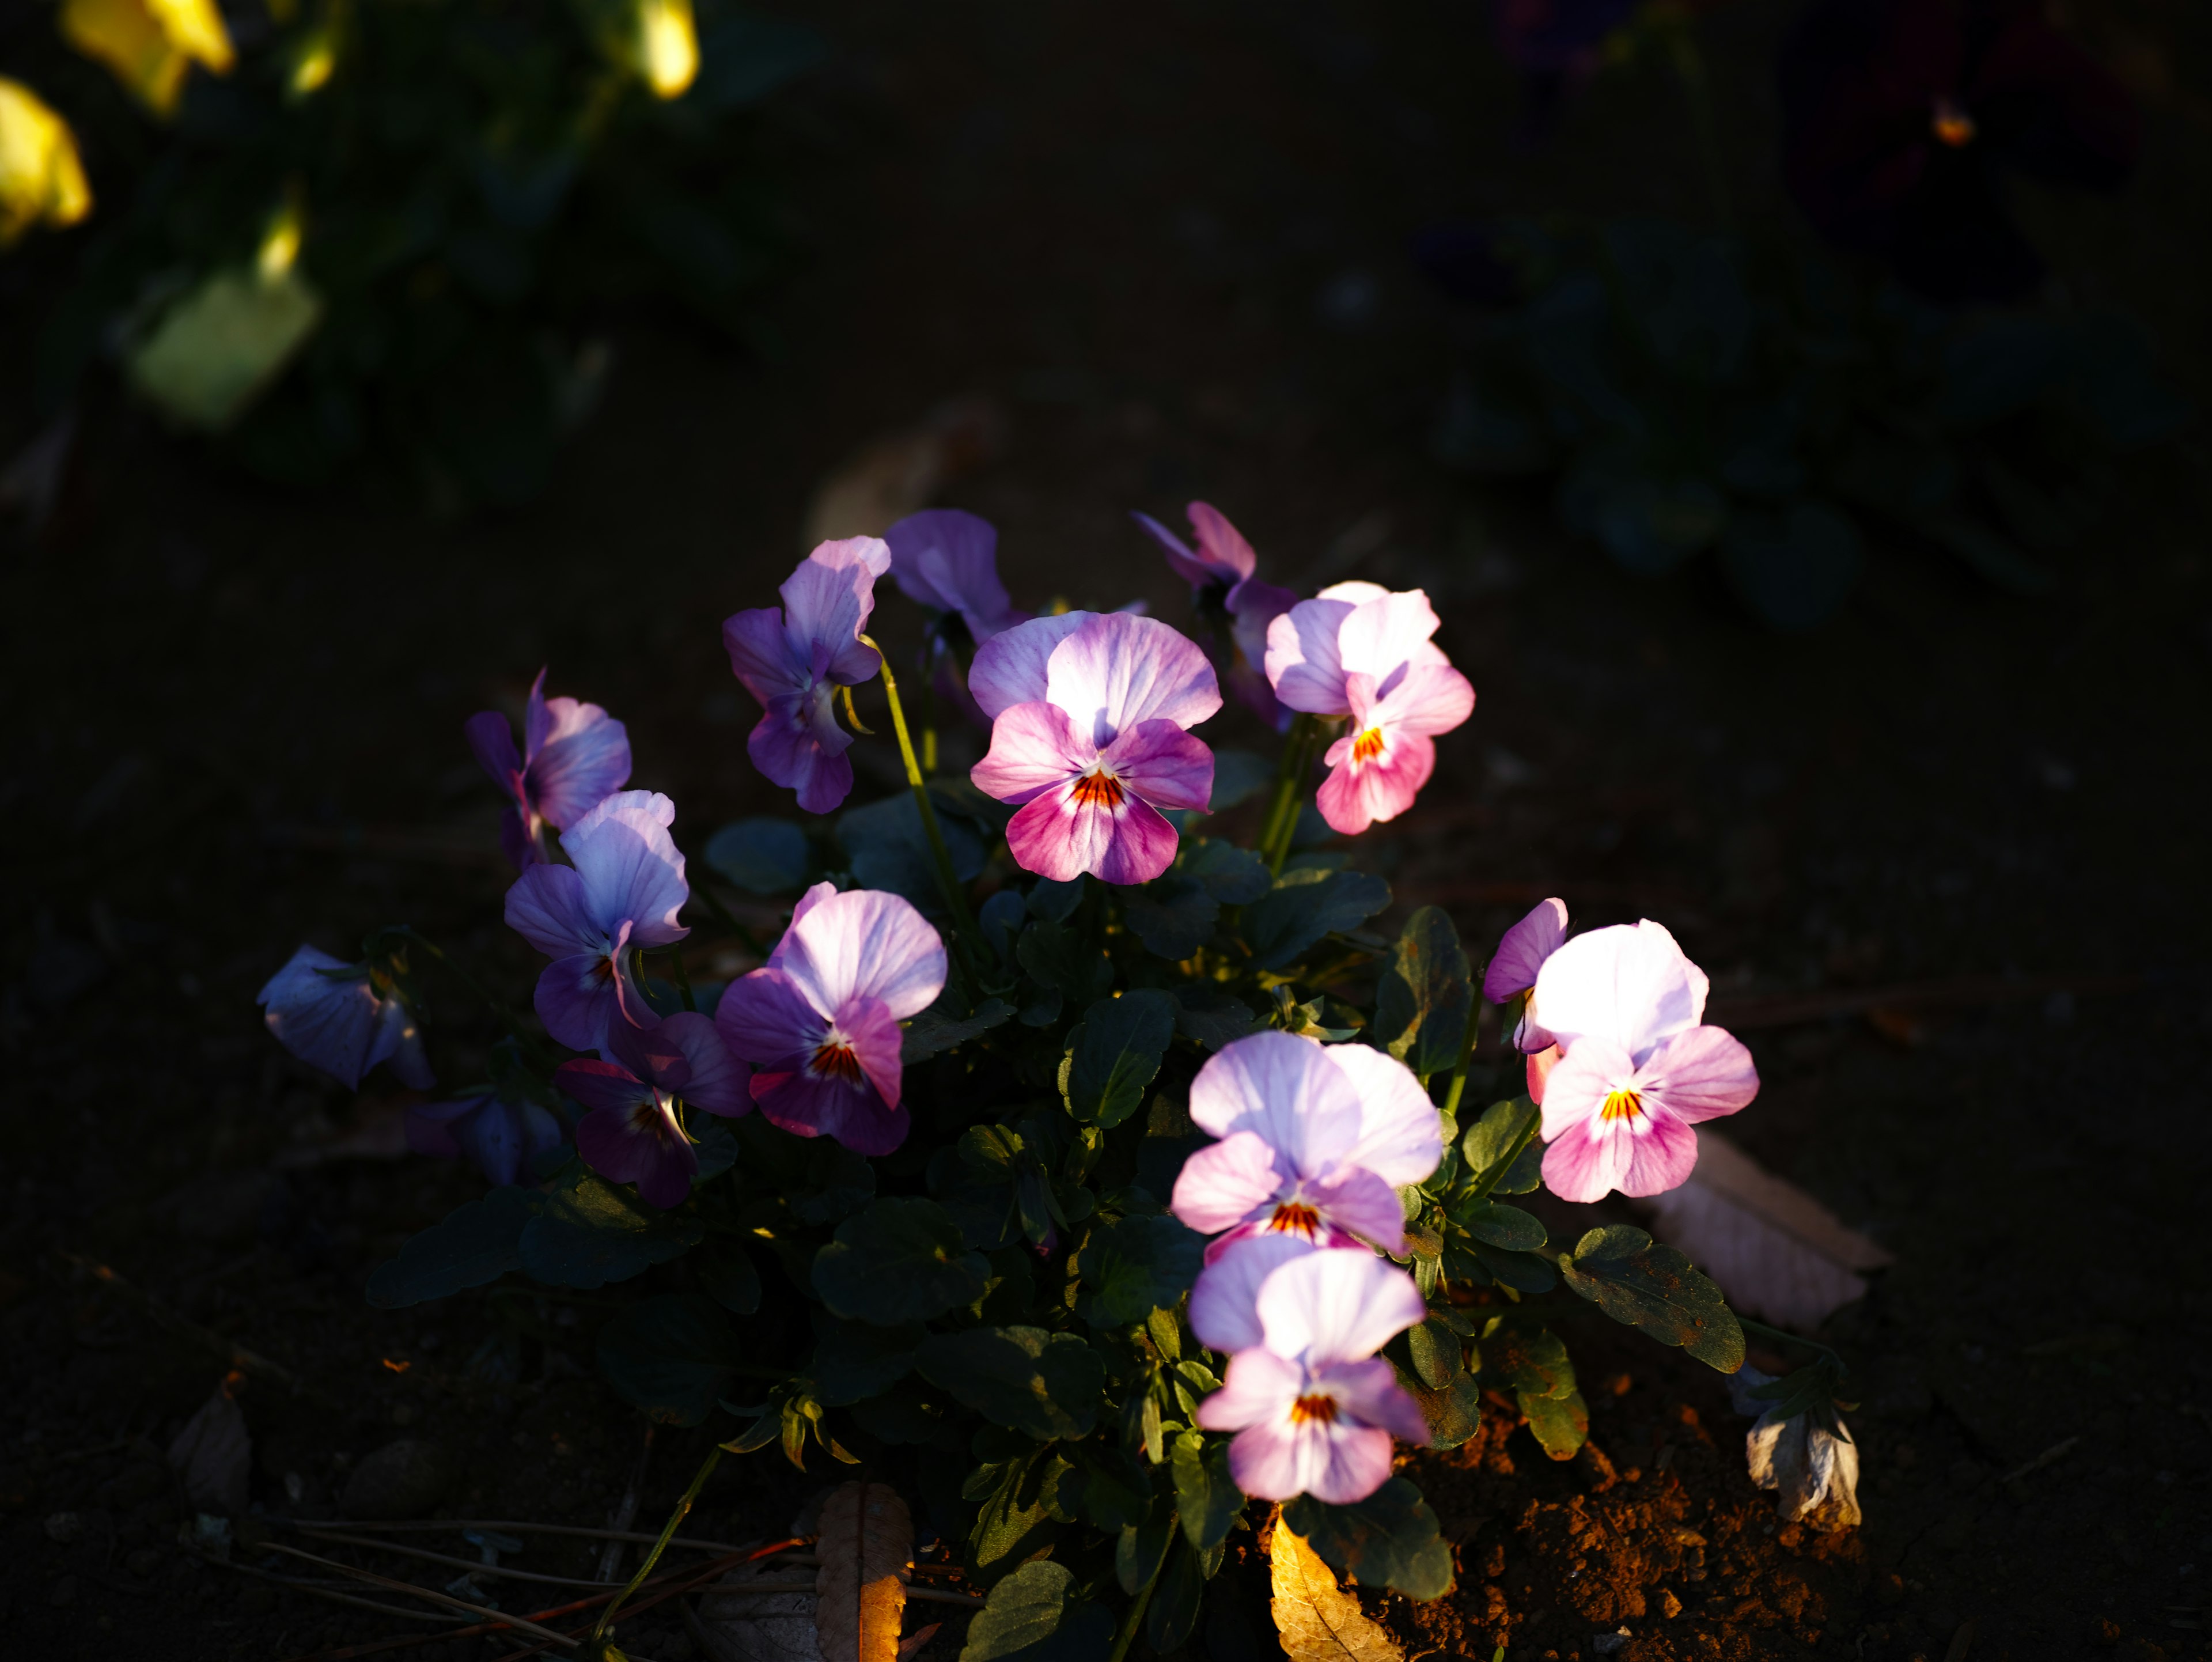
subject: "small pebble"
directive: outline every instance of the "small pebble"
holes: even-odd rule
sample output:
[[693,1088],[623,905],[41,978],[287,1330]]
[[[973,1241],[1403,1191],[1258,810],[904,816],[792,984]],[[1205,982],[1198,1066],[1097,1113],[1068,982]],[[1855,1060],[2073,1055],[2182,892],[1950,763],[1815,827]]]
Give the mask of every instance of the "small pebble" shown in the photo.
[[86,1531],[82,1514],[73,1511],[64,1511],[50,1514],[45,1521],[44,1529],[48,1540],[57,1544],[72,1544],[82,1540]]

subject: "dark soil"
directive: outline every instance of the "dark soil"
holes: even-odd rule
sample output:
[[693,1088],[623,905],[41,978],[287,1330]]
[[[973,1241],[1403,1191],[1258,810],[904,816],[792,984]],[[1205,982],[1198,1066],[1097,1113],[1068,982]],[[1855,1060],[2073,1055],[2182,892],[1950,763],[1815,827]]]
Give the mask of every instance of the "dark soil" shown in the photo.
[[[0,1225],[0,1619],[22,1655],[276,1659],[404,1629],[202,1564],[175,1545],[184,1509],[161,1455],[228,1365],[76,1272],[70,1254],[107,1264],[171,1311],[297,1372],[313,1394],[246,1379],[255,1501],[272,1513],[332,1516],[353,1466],[396,1439],[434,1440],[453,1463],[443,1514],[603,1524],[640,1462],[642,1427],[595,1379],[591,1338],[606,1301],[507,1289],[378,1315],[361,1298],[368,1269],[480,1184],[440,1163],[316,1153],[393,1105],[380,1078],[358,1101],[281,1055],[259,1028],[252,995],[302,938],[339,948],[380,922],[412,921],[520,992],[537,964],[501,927],[493,805],[459,739],[468,713],[518,696],[538,666],[629,722],[642,784],[672,793],[687,848],[738,812],[787,810],[743,760],[750,710],[720,660],[717,620],[766,598],[796,556],[811,485],[859,445],[962,393],[998,400],[1008,446],[946,496],[997,521],[1016,598],[1184,605],[1125,511],[1221,504],[1282,581],[1425,583],[1482,697],[1419,810],[1362,855],[1482,942],[1544,893],[1566,895],[1580,925],[1658,916],[1731,997],[2010,975],[2116,989],[1749,1030],[1765,1088],[1731,1132],[1897,1254],[1898,1266],[1826,1333],[1862,1366],[1864,1528],[1833,1537],[1776,1525],[1717,1375],[1600,1321],[1572,1336],[1593,1415],[1590,1450],[1555,1466],[1498,1403],[1467,1449],[1410,1462],[1457,1546],[1460,1589],[1437,1606],[1377,1601],[1413,1658],[1586,1657],[1625,1628],[1624,1658],[2202,1659],[2212,1543],[2212,1312],[2201,1213],[2212,1156],[2212,911],[2203,873],[2212,708],[2212,590],[2202,441],[2135,468],[2053,600],[2003,600],[1915,551],[1884,548],[1844,618],[1803,640],[1760,633],[1706,575],[1640,582],[1554,530],[1540,491],[1468,487],[1423,460],[1445,323],[1402,251],[1433,217],[1547,204],[1698,211],[1686,125],[1663,79],[1601,85],[1543,153],[1510,150],[1512,90],[1473,7],[1235,3],[911,8],[842,0],[820,9],[846,58],[776,117],[805,259],[785,306],[788,356],[763,368],[651,317],[611,320],[623,356],[611,397],[544,502],[503,518],[432,519],[398,479],[299,501],[216,473],[119,410],[94,420],[60,521],[9,549],[2,588],[17,736],[3,784],[10,1209]],[[2152,98],[2150,164],[2120,205],[2028,204],[2074,283],[2154,321],[2179,378],[2205,393],[2209,77],[2196,9],[2139,0],[2086,20]],[[1762,57],[1788,9],[1746,0],[1711,20],[1743,200],[1771,208]],[[778,1534],[817,1483],[769,1452],[724,1463],[691,1527],[720,1539]],[[1238,1565],[1201,1634],[1213,1662],[1241,1662],[1267,1639],[1263,1578]],[[649,1452],[640,1519],[661,1518],[707,1445],[707,1432],[660,1434]],[[453,995],[429,1013],[446,1077],[465,1077],[492,1036]],[[641,1658],[690,1653],[664,1610],[623,1629]],[[583,1573],[591,1549],[537,1543],[526,1567]],[[0,430],[27,436],[14,368]]]

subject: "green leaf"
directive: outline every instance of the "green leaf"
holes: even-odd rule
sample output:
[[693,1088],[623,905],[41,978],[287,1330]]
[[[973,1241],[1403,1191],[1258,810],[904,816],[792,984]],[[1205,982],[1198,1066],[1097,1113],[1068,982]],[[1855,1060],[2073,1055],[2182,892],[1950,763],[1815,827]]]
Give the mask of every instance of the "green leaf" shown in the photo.
[[[939,884],[934,856],[913,792],[904,790],[842,815],[835,836],[846,854],[856,886],[897,892],[927,914],[941,916],[945,903]],[[981,873],[988,853],[983,837],[969,822],[945,811],[932,794],[939,828],[956,879],[965,883]]]
[[1128,1118],[1142,1103],[1144,1091],[1156,1075],[1175,1035],[1177,1006],[1173,995],[1159,989],[1139,989],[1092,1004],[1072,1035],[1061,1069],[1061,1087],[1071,1112],[1078,1121],[1109,1129]]
[[882,1395],[911,1371],[924,1330],[919,1323],[885,1327],[861,1321],[844,1321],[817,1306],[811,1313],[817,1348],[805,1372],[815,1382],[817,1399],[825,1407],[844,1406]]
[[1075,929],[1051,918],[1036,918],[1024,928],[1017,944],[1017,957],[1021,965],[1039,983],[1080,1006],[1103,997],[1112,983],[1112,966],[1105,953]]
[[918,1398],[906,1391],[892,1391],[878,1396],[863,1397],[850,1406],[854,1419],[860,1429],[884,1443],[895,1446],[916,1446],[931,1444],[944,1429],[943,1422],[927,1411]]
[[1190,1639],[1197,1622],[1206,1577],[1198,1553],[1184,1540],[1175,1543],[1146,1610],[1146,1638],[1156,1655],[1165,1656],[1183,1646]]
[[1177,1512],[1188,1544],[1196,1551],[1206,1551],[1224,1540],[1247,1500],[1229,1473],[1229,1439],[1185,1432],[1177,1437],[1172,1447],[1170,1463],[1176,1495]]
[[1450,1212],[1453,1221],[1477,1241],[1510,1252],[1534,1252],[1546,1245],[1547,1236],[1544,1226],[1532,1215],[1514,1207],[1487,1202],[1477,1202]]
[[1741,1328],[1717,1286],[1694,1269],[1686,1257],[1674,1248],[1655,1242],[1646,1232],[1623,1224],[1591,1229],[1559,1263],[1562,1276],[1571,1288],[1614,1318],[1684,1350],[1723,1373],[1735,1373],[1742,1364],[1745,1346]]
[[1124,1592],[1133,1597],[1158,1574],[1169,1549],[1176,1538],[1176,1513],[1173,1505],[1164,1495],[1156,1501],[1151,1516],[1139,1525],[1121,1529],[1115,1552],[1116,1577]]
[[1470,965],[1449,916],[1439,908],[1430,904],[1415,911],[1405,924],[1377,987],[1375,1030],[1389,1053],[1422,1076],[1451,1069],[1457,1062],[1474,1001]]
[[706,862],[718,874],[739,888],[764,897],[795,893],[804,887],[813,866],[805,829],[793,820],[757,816],[724,825],[709,838],[702,852]]
[[1452,1587],[1453,1567],[1449,1549],[1441,1537],[1437,1517],[1412,1482],[1395,1476],[1364,1501],[1335,1506],[1304,1495],[1285,1505],[1282,1519],[1340,1576],[1351,1576],[1368,1589],[1387,1586],[1417,1599],[1439,1598]]
[[1042,1440],[1086,1436],[1096,1424],[1105,1377],[1102,1360],[1079,1336],[1028,1326],[979,1327],[957,1333],[928,1335],[916,1355],[921,1373],[996,1424],[1020,1430]]
[[1152,1504],[1152,1490],[1148,1469],[1121,1447],[1099,1449],[1089,1444],[1073,1446],[1079,1456],[1083,1478],[1080,1507],[1085,1520],[1111,1535],[1142,1524]]
[[1528,1330],[1510,1322],[1495,1321],[1481,1340],[1480,1355],[1483,1378],[1528,1398],[1565,1398],[1577,1388],[1574,1370],[1565,1344],[1547,1329]]
[[1390,904],[1390,889],[1382,879],[1364,873],[1307,868],[1285,870],[1269,893],[1244,909],[1241,923],[1256,968],[1279,971],[1294,963],[1329,933],[1352,929]]
[[1024,902],[1031,916],[1055,922],[1064,922],[1080,904],[1085,891],[1084,879],[1079,876],[1073,880],[1061,881],[1041,878],[1032,885]]
[[1172,873],[1127,892],[1123,910],[1124,922],[1152,954],[1175,962],[1188,959],[1212,937],[1221,904],[1195,876]]
[[520,1254],[522,1269],[538,1281],[556,1286],[588,1290],[634,1277],[653,1265],[680,1256],[703,1239],[704,1230],[694,1219],[656,1210],[630,1190],[586,1172],[569,1189],[545,1196],[542,1209],[523,1229]]
[[456,1208],[440,1222],[409,1239],[395,1258],[376,1268],[367,1285],[368,1301],[377,1309],[396,1309],[450,1295],[457,1291],[491,1282],[509,1270],[521,1268],[520,1243],[524,1229],[543,1207],[545,1197],[535,1190],[505,1185]]
[[981,1299],[991,1275],[982,1255],[968,1251],[959,1225],[937,1202],[920,1197],[880,1198],[838,1225],[834,1239],[817,1251],[811,1269],[814,1291],[836,1314],[888,1326],[925,1320]]
[[1849,519],[1826,502],[1798,502],[1780,511],[1739,512],[1732,520],[1720,545],[1720,561],[1739,597],[1765,623],[1781,631],[1802,631],[1826,623],[1840,610],[1861,575],[1865,559],[1858,533]]
[[763,1288],[757,1269],[748,1253],[736,1241],[723,1236],[708,1243],[691,1261],[693,1273],[702,1290],[726,1308],[740,1315],[750,1315],[758,1310]]
[[1428,1389],[1443,1390],[1464,1372],[1462,1338],[1442,1320],[1432,1318],[1409,1330],[1407,1337],[1414,1373]]
[[1273,878],[1266,862],[1255,853],[1223,840],[1202,840],[1185,854],[1180,868],[1184,874],[1197,880],[1215,900],[1224,904],[1243,905],[1261,898],[1273,886]]
[[[875,1194],[875,1171],[868,1159],[825,1138],[805,1140],[801,1145],[803,1166],[788,1184],[778,1184],[778,1189],[801,1222],[815,1225],[836,1224],[866,1206]],[[773,1130],[763,1118],[753,1117],[738,1123],[742,1125],[759,1124],[764,1130]],[[787,1143],[796,1140],[778,1132]]]
[[699,1166],[693,1178],[694,1189],[732,1168],[740,1153],[737,1139],[728,1121],[701,1113],[694,1118],[693,1148]]
[[901,1047],[901,1062],[908,1065],[960,1045],[1005,1023],[1015,1014],[1014,1007],[996,997],[986,998],[969,1015],[955,1017],[942,1012],[947,998],[940,997],[939,1003],[914,1018],[905,1031]]
[[1462,1372],[1442,1388],[1431,1388],[1419,1379],[1401,1376],[1401,1382],[1420,1409],[1430,1429],[1430,1447],[1439,1451],[1455,1449],[1473,1438],[1480,1428],[1480,1388],[1472,1377]]
[[687,1426],[701,1424],[714,1407],[744,1356],[726,1314],[710,1300],[691,1294],[664,1294],[624,1307],[599,1331],[597,1351],[599,1367],[618,1394],[656,1422]]
[[1074,1577],[1064,1565],[1043,1558],[1023,1564],[993,1586],[984,1605],[971,1619],[958,1662],[1104,1662],[1114,1640],[1114,1617],[1104,1606],[1074,1598]]
[[1080,1292],[1076,1306],[1078,1314],[1101,1329],[1125,1327],[1146,1321],[1158,1309],[1172,1306],[1194,1281],[1202,1265],[1205,1240],[1170,1215],[1128,1215],[1112,1224],[1092,1228],[1078,1257]]
[[1031,1446],[1031,1452],[997,1467],[986,1467],[977,1472],[977,1479],[991,1478],[988,1484],[979,1482],[968,1492],[982,1501],[969,1535],[972,1561],[980,1571],[1002,1562],[1015,1563],[1050,1548],[1061,1532],[1056,1491],[1073,1467],[1064,1458]]
[[1558,1274],[1551,1260],[1536,1253],[1510,1252],[1479,1245],[1474,1253],[1482,1269],[1502,1285],[1521,1293],[1534,1294],[1547,1293],[1558,1284]]
[[1182,985],[1176,988],[1177,1032],[1212,1052],[1259,1029],[1260,1023],[1243,1000],[1209,983]]
[[1533,1135],[1508,1170],[1498,1170],[1517,1140],[1540,1119],[1540,1111],[1526,1097],[1493,1104],[1466,1133],[1462,1141],[1462,1156],[1473,1186],[1487,1193],[1516,1194],[1532,1192],[1540,1184],[1541,1145]]
[[1522,1397],[1519,1400],[1531,1432],[1549,1457],[1556,1461],[1571,1458],[1588,1439],[1588,1411],[1579,1390],[1571,1390],[1563,1397]]

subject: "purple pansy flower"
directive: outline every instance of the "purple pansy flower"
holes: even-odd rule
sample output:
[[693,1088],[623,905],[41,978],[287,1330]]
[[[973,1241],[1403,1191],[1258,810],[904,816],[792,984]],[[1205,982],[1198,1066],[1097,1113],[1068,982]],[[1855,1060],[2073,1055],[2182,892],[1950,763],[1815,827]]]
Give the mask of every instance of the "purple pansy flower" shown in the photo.
[[1390,819],[1411,807],[1434,769],[1435,737],[1465,722],[1476,702],[1473,687],[1431,639],[1439,623],[1423,590],[1389,592],[1369,582],[1352,581],[1332,586],[1275,619],[1269,628],[1264,663],[1278,697],[1293,709],[1348,721],[1348,728],[1323,757],[1332,771],[1316,794],[1316,807],[1332,829],[1356,836],[1375,821]]
[[1485,1001],[1501,1007],[1517,996],[1524,1001],[1512,1038],[1517,1048],[1530,1056],[1552,1047],[1554,1036],[1538,1021],[1534,993],[1542,965],[1564,942],[1568,927],[1568,910],[1563,899],[1546,898],[1504,934],[1486,970],[1481,991]]
[[391,982],[365,964],[349,964],[304,944],[258,994],[269,1032],[292,1054],[356,1090],[366,1072],[380,1062],[389,1062],[393,1073],[410,1087],[428,1090],[434,1082],[413,1015]]
[[664,1210],[682,1203],[698,1170],[698,1160],[678,1112],[678,1104],[720,1117],[739,1117],[750,1109],[745,1088],[749,1069],[732,1056],[712,1020],[689,1012],[671,1015],[649,1029],[619,1021],[608,1032],[609,1060],[577,1060],[564,1063],[555,1074],[555,1085],[590,1111],[577,1124],[577,1151],[593,1169],[613,1183],[634,1183],[643,1198]]
[[1832,242],[1885,259],[1907,286],[1939,302],[2009,301],[2027,297],[2042,280],[2042,260],[2014,223],[2004,198],[2003,174],[2012,170],[2045,183],[2112,192],[2126,180],[2140,142],[2140,122],[2124,88],[2094,58],[2051,25],[2039,0],[1823,0],[1799,17],[1779,58],[1786,186],[1808,218]]
[[1672,1190],[1688,1178],[1698,1159],[1694,1123],[1737,1112],[1756,1096],[1759,1079],[1747,1047],[1721,1028],[1702,1025],[1709,982],[1662,926],[1646,919],[1635,925],[1601,928],[1569,940],[1547,957],[1537,977],[1534,1001],[1562,1052],[1542,1083],[1543,1178],[1553,1192],[1571,1202],[1595,1201],[1613,1189],[1638,1198]]
[[465,733],[480,765],[512,800],[501,819],[502,849],[519,868],[545,861],[544,831],[564,829],[628,782],[633,764],[626,728],[599,706],[564,697],[548,699],[542,695],[546,672],[542,667],[529,693],[525,718],[523,751],[518,755],[507,719],[497,711],[482,711],[465,723]]
[[750,1093],[768,1120],[801,1136],[827,1135],[858,1154],[890,1154],[904,1141],[911,1120],[902,1103],[901,1022],[933,1005],[946,982],[947,957],[940,935],[910,903],[893,893],[861,890],[839,893],[826,881],[808,890],[799,901],[789,928],[765,965],[731,984],[716,1010],[715,1025],[735,1054],[755,1066]]
[[1029,615],[1014,608],[995,568],[996,529],[979,516],[957,509],[925,509],[892,524],[883,537],[890,551],[890,573],[900,589],[911,600],[961,624],[975,646],[1027,619]]
[[831,707],[837,686],[859,685],[878,673],[878,653],[859,641],[873,609],[873,584],[891,565],[891,551],[881,539],[862,537],[821,543],[779,588],[784,606],[742,611],[724,621],[723,638],[735,676],[763,706],[764,715],[747,738],[748,755],[763,775],[780,786],[794,789],[800,808],[824,814],[838,807],[850,792],[854,773],[845,753],[853,739],[837,724]]
[[1131,517],[1160,545],[1172,569],[1191,583],[1193,605],[1210,624],[1225,617],[1227,645],[1223,667],[1231,691],[1253,711],[1280,730],[1287,727],[1291,714],[1276,697],[1261,669],[1271,622],[1297,602],[1295,591],[1256,578],[1256,555],[1247,540],[1219,511],[1204,502],[1193,502],[1186,509],[1199,546],[1194,550],[1150,515],[1134,512]]
[[647,1026],[655,1019],[635,982],[634,949],[666,947],[690,933],[677,919],[689,896],[684,860],[668,835],[675,811],[668,796],[656,793],[628,790],[609,796],[562,833],[560,844],[574,864],[531,866],[507,891],[504,919],[533,947],[555,959],[540,976],[533,1005],[552,1038],[572,1049],[605,1050],[610,1026],[619,1020]]
[[1342,1505],[1371,1495],[1390,1476],[1393,1436],[1425,1446],[1431,1435],[1420,1409],[1397,1381],[1392,1365],[1374,1354],[1395,1334],[1425,1319],[1427,1308],[1410,1275],[1367,1253],[1314,1251],[1279,1265],[1261,1282],[1254,1307],[1262,1341],[1233,1355],[1222,1388],[1200,1402],[1194,1418],[1206,1429],[1237,1432],[1230,1451],[1231,1477],[1246,1495],[1285,1501],[1304,1494]]
[[1236,1239],[1205,1265],[1192,1288],[1188,1313],[1193,1332],[1208,1349],[1231,1355],[1265,1342],[1257,1311],[1257,1294],[1268,1276],[1283,1263],[1321,1249],[1304,1232],[1256,1233]]
[[1197,646],[1169,625],[1139,615],[1073,612],[1030,621],[997,636],[979,650],[969,673],[969,688],[994,723],[990,751],[970,771],[974,784],[999,801],[1021,805],[1006,829],[1009,849],[1021,867],[1054,880],[1069,881],[1085,871],[1115,884],[1145,883],[1164,871],[1174,857],[1178,837],[1161,807],[1204,810],[1211,799],[1212,752],[1185,730],[1218,712],[1221,701],[1214,671]]
[[410,1149],[420,1154],[471,1160],[494,1185],[518,1184],[530,1159],[559,1145],[563,1135],[561,1120],[544,1106],[525,1097],[511,1099],[498,1090],[487,1090],[464,1098],[411,1106],[405,1112],[405,1135]]
[[1231,1043],[1201,1067],[1189,1090],[1189,1113],[1195,1125],[1222,1140],[1189,1156],[1172,1191],[1171,1210],[1189,1229],[1220,1237],[1206,1249],[1210,1263],[1245,1236],[1293,1233],[1323,1248],[1370,1245],[1394,1254],[1404,1251],[1403,1212],[1396,1190],[1430,1176],[1441,1155],[1441,1117],[1411,1070],[1392,1056],[1359,1044],[1327,1046],[1280,1032],[1262,1032]]

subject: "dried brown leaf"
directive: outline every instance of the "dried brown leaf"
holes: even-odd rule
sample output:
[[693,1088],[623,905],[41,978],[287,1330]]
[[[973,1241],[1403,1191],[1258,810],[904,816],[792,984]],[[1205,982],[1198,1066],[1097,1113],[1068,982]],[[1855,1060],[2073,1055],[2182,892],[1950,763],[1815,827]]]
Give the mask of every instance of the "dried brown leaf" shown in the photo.
[[1723,1137],[1700,1127],[1698,1164],[1686,1183],[1652,1201],[1655,1234],[1686,1254],[1722,1288],[1732,1309],[1795,1328],[1815,1329],[1835,1310],[1864,1294],[1864,1273],[1890,1264],[1892,1256],[1867,1237],[1845,1227],[1808,1193],[1769,1172]]
[[1404,1662],[1403,1653],[1387,1631],[1366,1616],[1353,1596],[1340,1588],[1331,1570],[1305,1541],[1279,1520],[1274,1527],[1270,1550],[1273,1594],[1272,1613],[1291,1662]]
[[894,1489],[879,1483],[855,1481],[839,1485],[823,1501],[818,1526],[816,1627],[822,1662],[896,1662],[915,1535],[908,1508]]
[[747,1564],[732,1570],[702,1598],[693,1636],[714,1662],[823,1662],[816,1632],[817,1595],[802,1592],[748,1593],[745,1586],[772,1573],[759,1564]]
[[248,1509],[252,1444],[241,1410],[230,1395],[227,1380],[182,1429],[167,1451],[167,1458],[192,1506],[203,1513],[240,1515]]

